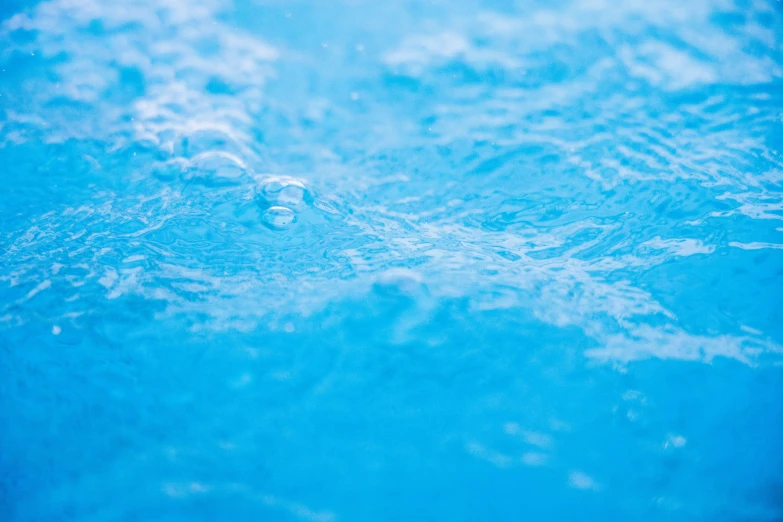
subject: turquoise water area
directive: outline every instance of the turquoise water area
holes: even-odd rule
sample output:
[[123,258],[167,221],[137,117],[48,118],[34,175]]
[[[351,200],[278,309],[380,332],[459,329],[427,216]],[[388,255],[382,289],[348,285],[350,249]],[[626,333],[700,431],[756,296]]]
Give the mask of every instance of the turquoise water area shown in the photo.
[[691,521],[780,521],[783,513],[783,7],[776,0],[580,0],[290,1],[276,0],[3,0],[0,4],[0,521],[312,521],[316,522]]

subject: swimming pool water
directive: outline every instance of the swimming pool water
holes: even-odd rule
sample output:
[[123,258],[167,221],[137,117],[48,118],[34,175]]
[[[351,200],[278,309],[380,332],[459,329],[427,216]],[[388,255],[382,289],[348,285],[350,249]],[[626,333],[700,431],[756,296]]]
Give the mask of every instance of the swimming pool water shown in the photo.
[[0,11],[0,520],[17,521],[716,521],[783,520],[783,11],[777,0],[366,1],[197,0],[3,0]]

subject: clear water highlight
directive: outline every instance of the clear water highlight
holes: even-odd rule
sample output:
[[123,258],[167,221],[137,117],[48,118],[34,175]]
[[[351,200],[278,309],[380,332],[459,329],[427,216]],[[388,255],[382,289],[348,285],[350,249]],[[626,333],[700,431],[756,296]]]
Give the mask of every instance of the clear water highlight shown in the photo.
[[783,7],[777,0],[537,1],[195,0],[4,0],[0,5],[0,521],[659,521],[779,521],[783,513]]

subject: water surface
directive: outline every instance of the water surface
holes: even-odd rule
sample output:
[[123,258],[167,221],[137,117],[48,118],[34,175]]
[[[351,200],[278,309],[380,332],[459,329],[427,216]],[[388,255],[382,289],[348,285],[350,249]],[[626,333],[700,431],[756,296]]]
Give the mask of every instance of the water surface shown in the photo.
[[257,521],[515,521],[560,520],[775,521],[783,517],[783,9],[775,0],[541,1],[366,1],[4,0],[0,13],[0,519],[14,521]]

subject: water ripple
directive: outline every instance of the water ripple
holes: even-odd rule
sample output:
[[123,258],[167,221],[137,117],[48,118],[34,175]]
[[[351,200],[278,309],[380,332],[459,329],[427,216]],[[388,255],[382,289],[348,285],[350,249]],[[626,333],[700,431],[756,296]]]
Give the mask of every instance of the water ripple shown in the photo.
[[[523,512],[533,519],[777,519],[780,515],[780,415],[783,271],[783,17],[774,2],[573,1],[558,5],[470,0],[421,2],[225,2],[52,0],[0,9],[0,191],[0,409],[11,413],[0,435],[0,491],[0,516],[14,520],[156,518],[354,520],[509,520]],[[518,491],[533,492],[522,507]]]

